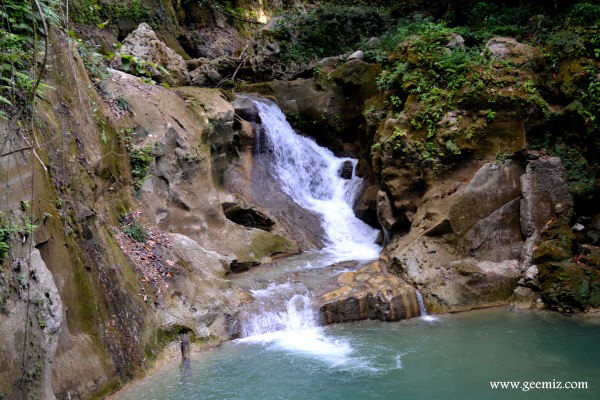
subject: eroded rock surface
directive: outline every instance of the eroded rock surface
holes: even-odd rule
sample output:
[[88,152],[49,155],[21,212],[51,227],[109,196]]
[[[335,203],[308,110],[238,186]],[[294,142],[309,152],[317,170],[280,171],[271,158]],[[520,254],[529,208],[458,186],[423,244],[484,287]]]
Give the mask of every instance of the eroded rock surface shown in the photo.
[[133,64],[126,69],[135,69],[137,64],[141,61],[146,63],[138,67],[148,70],[154,79],[172,86],[181,86],[189,82],[187,67],[183,58],[161,41],[158,38],[150,26],[146,23],[142,23],[124,40],[120,51],[122,55],[135,57],[135,60],[127,59],[127,64],[121,63],[123,68],[128,64]]
[[337,283],[340,287],[322,295],[316,300],[320,313],[321,320],[326,324],[354,321],[366,319],[377,319],[385,321],[395,321],[420,315],[414,288],[398,276],[388,272],[384,264],[380,261],[375,261],[355,272],[344,272],[337,279]]

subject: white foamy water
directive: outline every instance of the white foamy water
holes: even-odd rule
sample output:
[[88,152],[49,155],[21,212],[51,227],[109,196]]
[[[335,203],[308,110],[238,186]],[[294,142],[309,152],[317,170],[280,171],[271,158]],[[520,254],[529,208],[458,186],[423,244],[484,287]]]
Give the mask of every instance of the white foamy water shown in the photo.
[[[320,261],[327,260],[325,264],[307,262],[298,266],[305,270],[318,268],[341,260],[368,260],[377,258],[382,248],[375,243],[379,232],[354,216],[353,206],[364,185],[364,181],[355,175],[354,170],[357,163],[355,159],[335,157],[332,152],[317,145],[313,140],[297,135],[293,130],[278,107],[272,102],[254,100],[262,121],[265,137],[256,141],[263,147],[259,150],[272,155],[270,172],[279,183],[283,191],[302,207],[319,215],[325,235],[326,248],[321,251]],[[252,290],[254,301],[241,318],[243,339],[239,343],[258,343],[274,348],[322,360],[335,367],[354,369],[373,369],[361,359],[353,356],[354,350],[348,341],[333,338],[325,335],[323,328],[318,326],[308,291],[302,283],[287,283],[272,284],[264,288]],[[338,172],[343,164],[350,161],[353,168],[351,180],[341,178]]]
[[324,334],[323,329],[317,325],[310,299],[304,295],[296,294],[287,302],[285,311],[267,311],[260,315],[253,316],[244,325],[244,332],[245,338],[238,340],[242,343],[256,343],[267,344],[274,347],[320,359],[327,362],[333,366],[345,365],[352,360],[349,356],[354,351],[347,341],[330,338]]
[[[318,145],[311,139],[297,135],[287,121],[283,113],[274,103],[266,101],[255,101],[265,130],[265,150],[273,154],[272,172],[286,194],[304,208],[312,211],[321,216],[322,225],[326,235],[327,246],[325,250],[336,255],[339,260],[365,260],[377,258],[382,248],[375,243],[379,232],[366,224],[355,216],[352,208],[363,185],[363,180],[353,173],[358,160],[347,158],[338,158],[329,150]],[[340,177],[337,172],[345,161],[350,161],[353,166],[352,178],[347,180]]]
[[420,314],[420,318],[426,321],[437,321],[437,317],[429,315],[426,309],[422,295],[422,294],[419,289],[415,289],[415,292],[419,308]]

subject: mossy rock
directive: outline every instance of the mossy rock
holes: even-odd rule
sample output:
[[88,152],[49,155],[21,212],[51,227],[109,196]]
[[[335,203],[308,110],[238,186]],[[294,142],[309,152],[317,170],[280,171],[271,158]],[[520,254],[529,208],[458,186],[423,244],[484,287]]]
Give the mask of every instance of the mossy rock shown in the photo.
[[544,302],[552,308],[570,312],[576,310],[586,310],[591,307],[596,307],[600,306],[600,269],[587,266],[572,262],[552,262],[547,264],[538,265],[541,294]]
[[262,258],[280,255],[287,255],[299,253],[299,247],[296,243],[278,234],[274,235],[268,232],[256,230],[254,237],[250,246],[252,252],[258,261]]
[[572,99],[578,98],[582,88],[586,73],[584,68],[587,60],[583,59],[569,59],[562,62],[559,67],[558,72],[556,75],[556,82],[560,90],[567,98]]
[[570,259],[573,254],[573,248],[576,238],[568,223],[569,221],[565,218],[561,218],[556,220],[550,220],[542,233],[542,241],[534,252],[533,261],[536,264],[542,264],[550,262],[562,261]]

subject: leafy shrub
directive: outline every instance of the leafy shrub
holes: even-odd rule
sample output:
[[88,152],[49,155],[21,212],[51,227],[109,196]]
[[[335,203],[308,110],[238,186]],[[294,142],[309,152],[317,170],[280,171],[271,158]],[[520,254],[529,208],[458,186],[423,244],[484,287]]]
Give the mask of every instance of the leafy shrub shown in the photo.
[[133,222],[123,227],[123,232],[129,236],[134,240],[138,242],[146,242],[149,237],[149,234],[142,224],[138,222]]
[[129,211],[125,211],[120,215],[118,219],[122,226],[122,231],[129,236],[135,241],[143,243],[147,241],[150,236],[149,232],[145,228],[135,213]]
[[377,8],[362,6],[321,6],[306,13],[294,12],[285,14],[276,29],[278,35],[282,40],[281,60],[286,61],[305,61],[315,58],[336,55],[352,49],[364,38],[375,36],[383,32],[386,23],[384,15]]
[[137,195],[140,191],[147,174],[150,165],[154,159],[154,148],[151,144],[146,146],[138,149],[132,149],[130,156],[130,162],[132,169],[132,176],[134,179],[134,189]]
[[[0,118],[6,117],[6,112],[9,107],[18,105],[31,95],[35,80],[32,71],[34,54],[34,48],[39,52],[44,47],[41,41],[44,34],[40,16],[33,12],[30,2],[19,0],[3,0],[0,11]],[[56,11],[60,5],[59,0],[40,0],[40,5],[48,25],[59,25],[60,19]],[[38,37],[38,41],[34,44],[34,37]]]
[[0,264],[2,264],[5,258],[8,254],[10,247],[10,233],[8,227],[4,226],[4,222],[0,220]]

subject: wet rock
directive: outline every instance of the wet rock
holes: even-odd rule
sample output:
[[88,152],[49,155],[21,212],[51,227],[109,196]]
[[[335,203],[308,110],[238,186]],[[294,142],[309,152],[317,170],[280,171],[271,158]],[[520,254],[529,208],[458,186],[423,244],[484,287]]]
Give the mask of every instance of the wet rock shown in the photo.
[[324,294],[317,299],[321,320],[327,324],[368,319],[377,319],[385,321],[393,321],[419,316],[419,310],[414,288],[396,275],[387,273],[384,265],[378,260],[355,272],[347,272],[340,275],[337,280],[340,287]]
[[377,207],[377,217],[379,222],[384,230],[387,234],[391,234],[393,226],[396,222],[394,215],[393,209],[388,195],[385,191],[379,190],[377,193],[376,201]]
[[[154,79],[172,86],[181,86],[187,84],[189,80],[186,63],[182,57],[159,40],[155,33],[147,23],[141,23],[123,42],[120,51],[122,55],[132,56],[145,62],[144,69],[148,70]],[[168,73],[165,73],[161,68],[167,69]]]
[[160,329],[166,332],[180,332],[182,328],[193,332],[196,337],[228,339],[230,333],[226,328],[225,320],[244,299],[243,295],[231,287],[229,282],[224,279],[226,274],[235,260],[202,247],[199,243],[184,235],[178,234],[169,234],[172,246],[172,254],[175,264],[183,268],[184,273],[176,275],[170,283],[169,296],[165,296],[164,303],[157,311]]
[[244,97],[237,97],[233,104],[236,115],[245,120],[251,122],[261,123],[260,117],[256,106],[250,98]]
[[542,299],[540,294],[527,287],[520,286],[515,289],[514,294],[514,303],[515,308],[522,309],[543,308],[543,304]]
[[338,169],[338,176],[342,178],[348,180],[352,178],[354,168],[352,162],[349,160],[345,160],[347,161],[342,162],[339,168]]
[[355,216],[376,229],[381,229],[381,225],[378,219],[377,212],[377,194],[379,189],[377,185],[366,185],[366,187],[357,198],[353,208]]
[[322,71],[319,76],[313,79],[297,79],[290,81],[275,81],[257,84],[246,85],[240,88],[247,93],[256,93],[274,98],[284,114],[293,118],[293,124],[295,128],[315,138],[318,143],[331,149],[335,152],[341,152],[343,147],[341,142],[354,143],[358,138],[357,128],[360,124],[365,101],[373,96],[377,92],[376,78],[381,72],[381,65],[367,63],[358,59],[354,59],[342,64],[338,57],[323,59],[319,65]]

